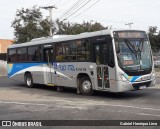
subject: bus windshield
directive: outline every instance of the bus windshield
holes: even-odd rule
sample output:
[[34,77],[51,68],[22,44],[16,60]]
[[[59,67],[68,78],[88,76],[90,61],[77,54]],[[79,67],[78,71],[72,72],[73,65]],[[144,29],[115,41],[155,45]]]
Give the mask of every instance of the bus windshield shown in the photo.
[[152,65],[151,49],[150,48],[149,42],[147,40],[139,39],[125,39],[118,41],[118,39],[115,43],[117,55],[118,63],[120,67],[124,70],[131,71],[143,71],[147,69],[151,69]]

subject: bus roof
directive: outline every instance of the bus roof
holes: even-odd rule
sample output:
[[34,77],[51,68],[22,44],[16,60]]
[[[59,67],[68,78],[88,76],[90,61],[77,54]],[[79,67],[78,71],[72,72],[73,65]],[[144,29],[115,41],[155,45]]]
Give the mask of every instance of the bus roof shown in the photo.
[[[8,48],[10,49],[12,48],[16,48],[30,46],[36,45],[45,44],[60,42],[72,40],[86,38],[98,36],[103,35],[109,35],[113,36],[112,35],[113,30],[111,30],[106,29],[106,30],[97,31],[93,32],[87,32],[75,35],[64,35],[57,37],[56,35],[56,38],[54,37],[45,38],[45,37],[34,39],[29,42],[17,44],[10,45]],[[114,30],[115,31],[141,31],[139,30]]]

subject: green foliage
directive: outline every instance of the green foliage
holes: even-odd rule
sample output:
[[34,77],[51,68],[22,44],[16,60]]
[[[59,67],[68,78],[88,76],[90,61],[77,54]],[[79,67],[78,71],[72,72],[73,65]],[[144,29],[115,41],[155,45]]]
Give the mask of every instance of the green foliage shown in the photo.
[[21,10],[17,10],[16,15],[16,17],[12,23],[12,27],[14,28],[15,41],[17,41],[14,43],[23,43],[31,40],[35,38],[43,37],[44,36],[48,36],[49,34],[49,22],[45,19],[46,20],[42,20],[42,12],[41,14],[40,9],[35,6],[31,9],[26,9],[22,8]]
[[[40,11],[40,9],[35,6],[34,7],[30,9],[26,9],[22,8],[21,10],[17,10],[16,15],[16,17],[12,23],[12,27],[14,28],[15,42],[16,43],[22,43],[27,42],[35,38],[45,37],[49,36],[50,27],[50,23],[47,19],[43,19],[42,14]],[[56,28],[53,29],[55,35],[56,34],[67,34],[72,35],[81,33],[86,32],[91,32],[101,30],[105,28],[101,25],[101,24],[97,22],[93,24],[90,22],[83,22],[82,24],[60,21],[57,19],[55,23],[52,25]]]
[[160,31],[157,35],[156,33],[157,31],[157,27],[155,26],[150,26],[149,29],[149,36],[151,44],[152,49],[154,53],[155,53],[159,52],[160,48]]
[[82,24],[74,23],[66,22],[66,23],[62,21],[57,20],[56,23],[58,26],[57,30],[57,34],[67,34],[72,35],[79,34],[85,32],[91,32],[101,30],[105,28],[101,25],[102,24],[95,22],[97,23],[92,24],[91,22],[85,22],[85,20]]

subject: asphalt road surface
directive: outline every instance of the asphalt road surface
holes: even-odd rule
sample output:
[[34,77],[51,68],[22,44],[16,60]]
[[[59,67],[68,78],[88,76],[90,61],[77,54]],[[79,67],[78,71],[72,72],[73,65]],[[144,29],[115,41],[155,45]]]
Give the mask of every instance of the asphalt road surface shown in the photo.
[[[118,94],[114,93],[104,92],[97,92],[92,96],[85,96],[78,94],[76,94],[76,90],[67,88],[62,92],[57,92],[54,87],[47,87],[39,85],[34,88],[30,89],[25,87],[23,83],[10,80],[5,77],[0,77],[0,119],[3,120],[160,120],[160,86],[158,85],[155,87],[139,91],[131,91]],[[83,127],[84,128],[100,129],[103,128],[118,128],[116,127]],[[63,128],[74,129],[81,129],[82,127],[63,127]],[[140,127],[145,129],[148,128],[157,129],[160,127],[151,126],[153,127]],[[50,128],[57,128],[61,129],[62,127],[47,127]],[[124,127],[117,127],[123,129]]]

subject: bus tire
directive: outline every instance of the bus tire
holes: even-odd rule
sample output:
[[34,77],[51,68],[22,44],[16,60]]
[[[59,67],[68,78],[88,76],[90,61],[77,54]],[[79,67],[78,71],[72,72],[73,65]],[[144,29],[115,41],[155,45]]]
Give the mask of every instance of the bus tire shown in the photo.
[[25,74],[25,85],[29,88],[33,88],[33,79],[31,74],[27,74],[26,76]]
[[80,92],[84,95],[92,95],[93,93],[92,84],[89,78],[87,77],[82,77],[84,78],[80,79],[80,83],[79,88]]

